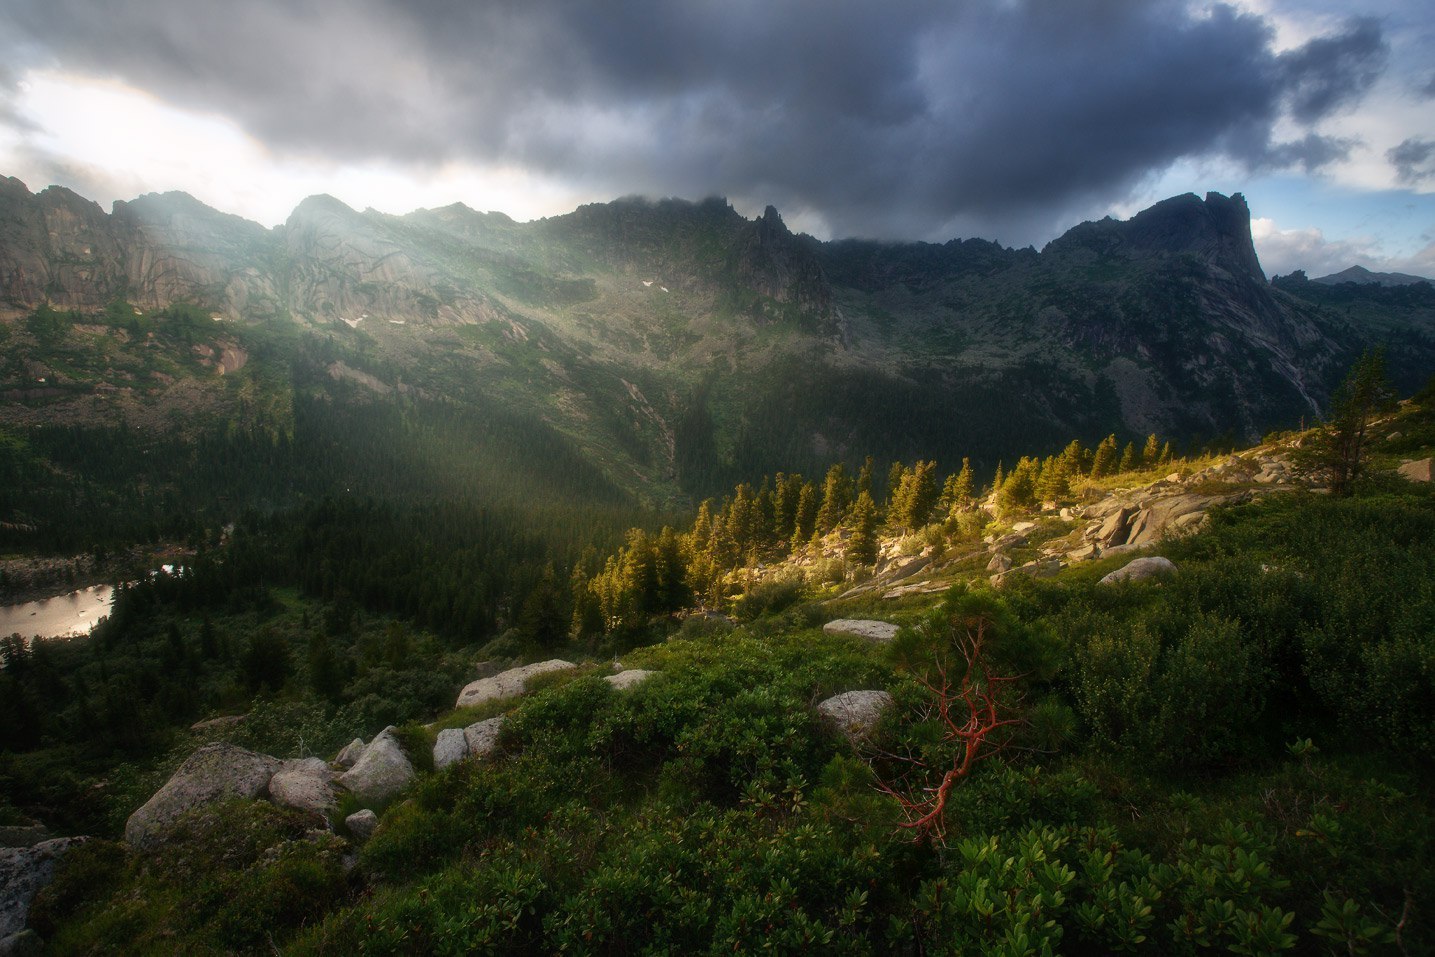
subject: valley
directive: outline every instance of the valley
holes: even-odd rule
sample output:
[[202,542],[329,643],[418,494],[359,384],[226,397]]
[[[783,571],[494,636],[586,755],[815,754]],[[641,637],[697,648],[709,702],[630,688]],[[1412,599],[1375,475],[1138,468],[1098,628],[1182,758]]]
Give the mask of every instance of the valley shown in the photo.
[[1428,468],[1435,446],[1435,296],[1429,285],[1326,284],[1298,274],[1265,281],[1241,196],[1176,197],[1133,217],[1081,225],[1038,253],[974,239],[937,244],[822,242],[789,231],[775,209],[748,221],[724,201],[623,200],[528,224],[455,206],[392,217],[313,197],[271,231],[169,193],[102,210],[61,189],[32,194],[11,179],[0,192],[0,542],[8,603],[117,575],[110,617],[86,638],[0,645],[0,831],[3,886],[31,888],[0,937],[55,952],[683,952],[767,948],[858,953],[1353,952],[1430,948],[1430,581],[1435,528]]

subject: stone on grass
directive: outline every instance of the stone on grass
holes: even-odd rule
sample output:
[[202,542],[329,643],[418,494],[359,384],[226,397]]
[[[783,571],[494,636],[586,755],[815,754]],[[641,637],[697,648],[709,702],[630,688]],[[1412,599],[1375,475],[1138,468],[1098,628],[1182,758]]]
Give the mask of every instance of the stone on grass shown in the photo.
[[1000,574],[1009,570],[1013,567],[1013,561],[1006,553],[998,552],[992,556],[985,569],[996,574]]
[[207,744],[192,753],[162,788],[129,817],[125,827],[125,840],[136,847],[157,843],[164,828],[185,812],[201,805],[233,797],[256,798],[266,795],[271,778],[283,764],[278,759],[222,743]]
[[393,733],[394,728],[388,727],[375,737],[352,768],[339,777],[338,781],[362,802],[382,802],[398,794],[415,776],[415,770]]
[[321,815],[325,815],[337,805],[337,798],[334,786],[335,774],[322,758],[313,757],[285,761],[269,782],[269,797],[275,804]]
[[87,838],[58,838],[42,842],[31,847],[0,849],[0,940],[23,933],[28,922],[31,903],[38,892],[52,880],[56,861],[74,846],[87,840]]
[[462,690],[456,702],[456,708],[473,707],[494,700],[501,700],[523,694],[528,680],[535,676],[552,672],[570,670],[577,666],[559,658],[511,669],[490,677],[481,678],[468,684]]
[[1100,584],[1111,584],[1127,581],[1140,581],[1163,575],[1176,573],[1177,568],[1170,560],[1159,556],[1150,556],[1136,559],[1119,569],[1108,574],[1100,580]]
[[872,732],[885,711],[893,704],[889,692],[878,690],[858,690],[839,694],[826,699],[817,706],[818,712],[848,738],[854,744],[868,737]]
[[346,770],[351,769],[364,752],[366,745],[362,738],[356,737],[338,753],[333,763]]
[[1398,469],[1399,474],[1411,481],[1424,482],[1430,482],[1435,481],[1435,459],[1428,458],[1404,463]]
[[614,675],[607,676],[603,679],[616,690],[622,691],[631,689],[644,682],[658,672],[641,669],[628,669]]
[[469,755],[476,758],[485,758],[490,756],[497,750],[500,731],[505,720],[504,715],[471,724],[463,730]]
[[451,728],[440,731],[437,736],[433,750],[433,762],[435,770],[439,770],[468,757],[469,750],[463,729]]
[[372,835],[378,824],[378,817],[372,809],[362,809],[347,816],[344,822],[347,829],[354,838],[360,841],[365,841]]
[[887,643],[894,639],[900,626],[883,621],[869,620],[837,619],[823,625],[823,632],[830,635],[848,635],[862,638],[875,643]]

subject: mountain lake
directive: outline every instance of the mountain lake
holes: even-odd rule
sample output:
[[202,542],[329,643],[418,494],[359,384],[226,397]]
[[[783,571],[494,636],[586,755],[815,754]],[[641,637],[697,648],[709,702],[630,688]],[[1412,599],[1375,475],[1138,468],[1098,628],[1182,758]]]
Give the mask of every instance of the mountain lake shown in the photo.
[[111,584],[103,584],[85,588],[67,594],[39,600],[0,607],[0,637],[18,633],[27,638],[61,638],[88,634],[91,628],[110,612],[114,588]]

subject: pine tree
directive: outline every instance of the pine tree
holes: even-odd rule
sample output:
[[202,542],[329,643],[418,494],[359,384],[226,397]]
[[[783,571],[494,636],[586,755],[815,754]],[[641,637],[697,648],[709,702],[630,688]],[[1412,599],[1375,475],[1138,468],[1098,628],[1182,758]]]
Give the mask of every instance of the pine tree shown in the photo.
[[864,490],[858,494],[852,513],[852,533],[847,546],[847,556],[851,561],[864,565],[873,564],[877,559],[876,518],[876,507],[869,492]]
[[1394,396],[1386,376],[1383,351],[1377,350],[1363,354],[1332,397],[1330,417],[1318,434],[1308,455],[1302,456],[1329,485],[1332,494],[1339,496],[1348,495],[1365,470],[1367,462],[1367,433],[1371,419],[1393,407]]
[[874,461],[872,455],[865,456],[864,462],[860,470],[856,485],[856,493],[859,497],[864,490],[871,498]]
[[1160,444],[1156,434],[1152,433],[1147,438],[1142,453],[1141,459],[1143,466],[1148,468],[1156,466],[1160,460]]
[[1097,446],[1090,472],[1091,479],[1099,479],[1113,474],[1119,462],[1116,439],[1112,433]]
[[949,515],[967,509],[971,505],[974,494],[974,481],[969,458],[963,457],[960,471],[949,477],[944,485],[943,504]]
[[1133,443],[1128,442],[1123,451],[1117,470],[1120,473],[1126,473],[1134,471],[1137,467],[1138,463],[1136,450]]
[[1162,466],[1168,465],[1173,461],[1174,457],[1172,446],[1169,440],[1164,443],[1161,451],[1158,464]]
[[827,535],[840,524],[845,516],[850,502],[850,482],[841,463],[837,463],[829,469],[825,478],[822,496],[822,503],[816,520],[816,532],[820,535]]
[[1068,478],[1061,459],[1054,456],[1048,458],[1043,464],[1037,489],[1038,498],[1042,501],[1058,502],[1070,496],[1070,487]]
[[792,544],[794,549],[805,543],[812,538],[816,528],[819,505],[818,489],[812,482],[803,482],[800,491]]
[[1029,508],[1036,503],[1036,481],[1039,463],[1028,457],[1022,457],[998,491],[998,506],[1004,510]]

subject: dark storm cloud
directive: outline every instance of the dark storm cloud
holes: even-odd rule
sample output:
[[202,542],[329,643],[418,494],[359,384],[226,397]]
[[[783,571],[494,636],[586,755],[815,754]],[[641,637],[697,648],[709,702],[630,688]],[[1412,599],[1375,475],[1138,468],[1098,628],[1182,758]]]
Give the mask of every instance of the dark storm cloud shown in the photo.
[[119,76],[168,100],[231,115],[275,149],[429,164],[464,159],[521,164],[601,191],[700,195],[716,192],[816,213],[839,234],[930,235],[964,222],[1012,223],[1016,239],[1032,224],[1119,194],[1180,158],[1225,154],[1256,168],[1321,166],[1343,156],[1350,144],[1309,133],[1291,142],[1276,142],[1272,129],[1285,116],[1306,127],[1360,100],[1384,66],[1385,46],[1378,23],[1363,19],[1287,53],[1273,52],[1271,28],[1263,19],[1220,6],[1200,15],[1178,0],[1008,0],[893,0],[884,4],[815,0],[486,0],[293,0],[120,0],[100,6],[73,0],[13,0],[9,31],[62,63]]
[[1295,120],[1305,123],[1315,122],[1339,108],[1357,102],[1377,80],[1384,67],[1388,48],[1382,37],[1379,24],[1371,17],[1352,20],[1344,31],[1334,36],[1316,38],[1305,45],[1281,56],[1278,61],[1287,87],[1290,111]]
[[1387,151],[1386,157],[1395,168],[1399,181],[1411,185],[1417,185],[1425,181],[1435,179],[1435,141],[1425,140],[1417,138],[1409,138]]

